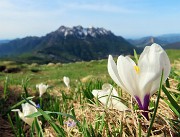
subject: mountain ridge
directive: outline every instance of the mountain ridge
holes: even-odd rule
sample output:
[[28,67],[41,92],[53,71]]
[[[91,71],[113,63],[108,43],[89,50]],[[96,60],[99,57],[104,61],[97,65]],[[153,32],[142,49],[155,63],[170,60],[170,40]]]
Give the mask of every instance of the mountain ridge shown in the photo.
[[81,26],[75,26],[71,28],[69,27],[61,26],[56,30],[51,32],[41,37],[26,37],[21,39],[17,39],[13,40],[8,43],[2,44],[0,46],[1,57],[8,58],[15,58],[19,60],[24,60],[32,62],[39,62],[43,61],[50,62],[72,62],[84,60],[85,61],[89,61],[89,60],[106,58],[110,54],[114,55],[127,54],[133,54],[133,50],[135,47],[126,41],[123,37],[114,35],[112,32],[103,28],[93,28],[95,27],[88,28],[84,28]]
[[170,46],[166,46],[170,44],[170,45],[174,43],[180,42],[180,34],[162,34],[164,35],[154,36],[148,36],[136,39],[127,39],[127,41],[131,43],[133,45],[137,47],[144,47],[152,44],[153,42],[156,43],[160,44],[161,46],[165,48]]

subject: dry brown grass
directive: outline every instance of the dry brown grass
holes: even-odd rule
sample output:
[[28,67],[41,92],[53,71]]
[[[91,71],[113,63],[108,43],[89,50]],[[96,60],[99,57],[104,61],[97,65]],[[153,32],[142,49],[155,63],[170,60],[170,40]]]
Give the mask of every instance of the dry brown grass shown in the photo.
[[[134,136],[134,137],[138,136],[139,132],[141,132],[141,136],[146,136],[150,122],[145,119],[141,114],[141,110],[134,110],[134,105],[136,104],[135,100],[130,97],[130,95],[125,92],[121,92],[123,93],[122,95],[123,99],[127,101],[129,105],[127,106],[129,107],[131,111],[122,112],[112,109],[105,109],[105,107],[101,105],[97,106],[97,105],[93,103],[89,103],[88,104],[86,100],[83,100],[81,104],[78,100],[72,100],[67,103],[72,104],[73,104],[76,117],[82,124],[85,119],[87,125],[92,125],[93,129],[95,129],[95,124],[99,121],[101,125],[101,119],[99,118],[105,115],[104,119],[105,123],[106,126],[103,127],[101,136],[105,137],[109,134],[111,136],[118,136],[116,137],[123,136],[123,137],[130,136]],[[163,100],[164,99],[160,99],[159,104],[159,105],[153,126],[151,134],[151,136],[161,137],[166,136],[172,136],[170,137],[179,136],[175,133],[180,132],[180,131],[176,131],[173,129],[170,121],[171,119],[176,120],[178,119],[176,115],[172,111],[169,107]],[[77,126],[71,127],[66,126],[68,125],[64,125],[63,128],[67,134],[68,137],[81,137],[83,136],[81,132],[80,133]],[[55,95],[61,99],[62,95],[59,91],[63,90],[66,94],[70,94],[75,93],[75,89],[72,89],[68,90],[65,86],[60,89],[55,87],[48,92],[53,96]],[[169,79],[170,84],[171,88],[167,88],[169,92],[176,93],[180,93],[177,89],[178,81],[174,79]],[[45,135],[45,137],[55,137],[57,136],[53,129],[47,124],[44,129]],[[23,90],[19,87],[11,87],[15,93],[18,93],[18,96],[22,91]],[[157,95],[156,94],[151,97],[151,101],[155,102],[157,97]],[[150,120],[151,118],[154,110],[150,110],[149,114]],[[161,92],[161,96],[166,99],[168,99],[167,98],[163,92]],[[100,131],[96,130],[95,131],[96,136],[98,136],[99,132]],[[139,125],[141,125],[141,131],[139,131]],[[122,134],[120,134],[120,130],[122,126]],[[11,101],[10,103],[5,105],[12,105]],[[2,123],[2,119],[0,119],[0,123]],[[90,126],[86,127],[90,129]],[[0,130],[1,132],[2,128],[2,126]],[[180,67],[174,66],[178,68]],[[3,89],[0,90],[1,92]],[[11,130],[8,131],[12,132]],[[15,100],[14,103],[16,103]],[[6,122],[8,121],[3,121]]]
[[[114,132],[118,131],[119,132],[121,125],[122,127],[122,135],[123,137],[130,136],[138,136],[139,132],[139,123],[141,126],[141,134],[142,136],[146,136],[148,128],[150,124],[150,121],[148,121],[141,115],[141,111],[139,110],[134,110],[123,112],[118,111],[113,109],[105,109],[105,107],[101,105],[97,106],[96,104],[92,104],[84,102],[85,103],[81,104],[77,101],[74,101],[73,104],[77,120],[78,119],[82,124],[83,122],[84,118],[87,124],[88,125],[92,125],[95,130],[95,125],[101,116],[105,114],[105,116],[104,120],[107,126],[103,128],[102,135],[104,137],[108,134],[112,136],[119,136],[121,135]],[[153,125],[152,132],[151,131],[152,136],[160,137],[167,136],[176,136],[175,132],[171,127],[169,121],[169,119],[176,119],[177,121],[177,118],[165,102],[161,99],[160,98],[158,110],[156,116],[155,121]],[[67,136],[81,137],[82,135],[78,130],[78,126],[72,127],[70,127],[64,126],[65,131],[67,132]],[[128,101],[130,105],[127,107],[131,108],[134,108],[135,103],[136,104],[135,100],[130,98],[130,96],[123,92],[124,99],[130,101]],[[155,102],[157,96],[155,95],[154,94],[151,98],[152,101]],[[152,109],[149,113],[149,114],[150,119],[153,113],[153,110]],[[99,131],[95,131],[96,136],[98,136]],[[50,128],[52,133],[50,134],[54,134],[52,129]],[[173,90],[175,92],[179,92],[174,89]],[[48,131],[49,133],[49,129],[47,127]],[[162,96],[164,96],[165,97],[163,93]]]

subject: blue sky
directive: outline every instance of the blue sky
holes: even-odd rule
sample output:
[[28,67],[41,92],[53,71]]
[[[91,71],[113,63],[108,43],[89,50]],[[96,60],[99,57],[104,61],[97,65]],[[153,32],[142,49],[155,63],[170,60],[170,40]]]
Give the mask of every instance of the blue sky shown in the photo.
[[57,29],[62,25],[70,27],[78,25],[82,25],[84,27],[88,27],[92,26],[97,27],[102,27],[106,29],[110,30],[116,35],[120,35],[126,38],[131,38],[147,36],[151,35],[155,36],[163,34],[174,33],[180,33],[180,0],[0,0],[0,39],[6,39],[21,38],[27,36],[42,36],[48,33]]

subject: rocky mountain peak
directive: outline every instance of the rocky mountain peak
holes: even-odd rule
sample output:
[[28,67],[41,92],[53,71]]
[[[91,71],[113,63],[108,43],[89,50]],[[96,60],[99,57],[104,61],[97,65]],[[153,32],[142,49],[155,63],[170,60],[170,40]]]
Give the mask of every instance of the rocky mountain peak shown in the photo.
[[111,34],[115,35],[112,32],[103,28],[94,28],[96,27],[83,28],[83,27],[79,25],[79,26],[68,27],[64,26],[60,26],[58,30],[54,31],[56,32],[65,37],[63,38],[66,38],[68,36],[73,35],[71,36],[76,36],[78,38],[83,39],[88,36],[95,37],[105,35],[113,35]]
[[81,26],[68,27],[64,26],[60,26],[57,30],[51,32],[41,37],[26,37],[21,39],[17,39],[13,40],[8,43],[0,44],[0,57],[6,57],[14,59],[20,60],[27,63],[27,61],[32,62],[44,63],[51,62],[67,62],[84,61],[88,61],[96,59],[100,59],[107,58],[109,54],[114,55],[118,55],[122,54],[126,55],[128,54],[132,54],[135,47],[128,43],[125,39],[120,36],[116,36],[110,31],[100,27],[99,28],[93,27],[89,27],[85,28]]

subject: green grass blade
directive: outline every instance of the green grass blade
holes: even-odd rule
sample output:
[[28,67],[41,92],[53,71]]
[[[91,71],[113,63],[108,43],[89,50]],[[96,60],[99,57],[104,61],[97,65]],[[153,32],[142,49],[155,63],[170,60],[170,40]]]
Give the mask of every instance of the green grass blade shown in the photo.
[[58,135],[58,136],[61,135],[63,137],[65,137],[65,135],[64,131],[61,127],[54,123],[56,122],[52,121],[51,117],[42,110],[43,109],[37,108],[38,112],[40,112],[43,116],[53,128]]
[[163,86],[162,85],[162,89],[165,94],[173,107],[174,108],[175,108],[178,113],[178,117],[180,117],[180,107],[170,94],[167,89]]
[[166,82],[166,87],[170,88],[169,78],[167,78],[165,84]]
[[135,49],[134,50],[134,55],[136,62],[137,65],[138,63],[138,56]]
[[44,136],[43,133],[41,126],[37,119],[38,118],[34,118],[34,121],[36,129],[38,136],[39,137],[43,137]]
[[31,128],[30,137],[34,137],[35,129],[35,122],[33,121]]
[[12,128],[14,133],[16,137],[18,136],[14,126],[10,115],[8,113],[7,117],[8,115],[8,119]]
[[[63,129],[54,122],[51,118],[46,112],[39,108],[36,109],[39,111],[35,113],[39,113],[38,112],[41,113],[35,116],[43,115],[43,116],[48,122],[50,124],[57,134],[59,136],[65,137],[65,134]],[[27,102],[35,107],[37,107],[33,105],[30,101],[25,98],[22,97],[23,99],[27,101]]]
[[177,116],[180,116],[179,112],[178,111],[168,100],[164,99],[163,100],[171,109]]
[[9,79],[10,78],[6,77],[4,83],[4,98],[6,98],[8,93],[8,87],[9,81],[8,83]]
[[151,131],[155,118],[158,107],[160,97],[162,86],[162,80],[164,75],[164,71],[162,69],[162,73],[160,82],[160,86],[158,92],[158,94],[156,102],[154,109],[154,111],[150,124],[147,135],[147,137],[150,137]]
[[3,116],[8,114],[11,110],[21,105],[21,104],[27,102],[25,101],[28,100],[30,100],[35,97],[29,97],[27,98],[26,99],[27,100],[24,100],[21,101],[17,103],[8,109],[7,111]]
[[23,129],[23,125],[18,114],[19,113],[15,113],[15,118],[17,131],[17,136],[20,137],[24,137],[25,136],[24,133]]
[[120,121],[120,129],[119,133],[121,137],[122,137],[123,133],[123,123],[124,122]]
[[[74,120],[75,122],[79,123],[79,121],[74,116],[70,115],[71,114],[61,113],[61,112],[51,112],[51,111],[43,111],[43,112],[41,110],[39,112],[36,112],[30,115],[25,116],[28,117],[28,118],[37,117],[43,115],[44,116],[44,115],[47,115],[48,117],[45,118],[48,119],[50,118],[48,114],[57,114],[57,115],[62,115],[62,116],[68,117]],[[45,114],[43,115],[43,114]],[[39,110],[39,109],[38,109]],[[42,114],[43,113],[43,114]]]
[[92,124],[90,124],[91,136],[94,137],[96,136],[95,132],[93,128]]

